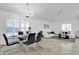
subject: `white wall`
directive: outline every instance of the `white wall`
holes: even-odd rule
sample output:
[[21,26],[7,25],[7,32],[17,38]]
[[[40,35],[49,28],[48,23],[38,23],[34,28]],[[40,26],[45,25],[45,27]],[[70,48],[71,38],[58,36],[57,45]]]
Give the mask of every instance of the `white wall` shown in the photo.
[[64,24],[71,23],[72,25],[72,30],[75,31],[79,30],[78,24],[79,26],[78,21],[79,20],[64,20],[66,21],[62,21],[54,23],[54,30],[57,31],[59,30],[60,32],[62,29],[62,24]]
[[30,18],[32,19],[29,19],[30,26],[32,27],[32,31],[37,33],[39,31],[44,31],[44,24],[48,24],[49,26],[48,32],[50,29],[50,23],[52,22],[45,20],[34,18]]

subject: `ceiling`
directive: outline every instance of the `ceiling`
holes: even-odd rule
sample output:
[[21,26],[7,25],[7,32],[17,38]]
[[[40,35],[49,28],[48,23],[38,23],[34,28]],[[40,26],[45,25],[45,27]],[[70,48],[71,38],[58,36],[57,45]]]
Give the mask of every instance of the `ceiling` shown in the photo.
[[[45,20],[49,20],[54,22],[57,21],[70,19],[75,17],[79,15],[79,4],[77,3],[29,3],[29,8],[33,13],[33,17]],[[14,12],[20,14],[24,16],[26,16],[26,12],[27,8],[26,3],[0,3],[0,10],[9,11],[10,12]]]

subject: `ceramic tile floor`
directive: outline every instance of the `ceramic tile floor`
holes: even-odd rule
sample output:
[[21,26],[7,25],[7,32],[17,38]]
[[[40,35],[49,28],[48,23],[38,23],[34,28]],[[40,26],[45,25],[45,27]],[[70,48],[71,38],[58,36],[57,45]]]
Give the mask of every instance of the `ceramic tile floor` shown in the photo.
[[49,39],[43,38],[41,42],[38,44],[42,47],[36,47],[36,43],[35,45],[28,46],[28,47],[24,45],[20,47],[17,46],[19,45],[10,46],[12,47],[6,47],[5,49],[5,45],[3,49],[3,47],[0,47],[0,54],[3,55],[4,53],[3,54],[4,49],[7,50],[9,50],[4,54],[7,55],[79,55],[79,39],[76,39],[75,42],[71,42],[69,41],[68,43],[67,39],[63,40],[56,39],[52,38]]

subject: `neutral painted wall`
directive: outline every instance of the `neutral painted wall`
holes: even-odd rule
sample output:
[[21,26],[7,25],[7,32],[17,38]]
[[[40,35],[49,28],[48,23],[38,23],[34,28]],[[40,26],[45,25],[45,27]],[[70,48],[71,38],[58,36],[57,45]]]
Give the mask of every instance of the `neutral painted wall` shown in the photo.
[[72,29],[73,31],[77,31],[79,27],[78,26],[78,20],[68,20],[66,21],[62,21],[54,23],[55,31],[56,29],[60,31],[62,30],[62,26],[60,25],[65,24],[71,23],[72,25]]
[[30,26],[32,27],[32,31],[37,33],[39,31],[44,31],[44,24],[48,24],[49,26],[48,32],[50,29],[51,22],[49,21],[44,20],[35,18],[30,18],[32,19],[29,19]]

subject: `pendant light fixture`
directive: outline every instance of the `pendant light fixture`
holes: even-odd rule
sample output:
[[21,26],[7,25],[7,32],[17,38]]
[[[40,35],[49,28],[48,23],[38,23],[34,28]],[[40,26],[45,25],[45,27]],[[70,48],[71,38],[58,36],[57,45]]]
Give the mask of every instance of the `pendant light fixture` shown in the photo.
[[29,3],[26,4],[27,8],[26,13],[26,18],[28,18],[34,15],[33,14],[33,13],[31,9],[31,4]]

